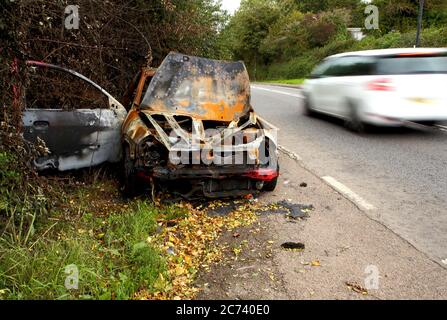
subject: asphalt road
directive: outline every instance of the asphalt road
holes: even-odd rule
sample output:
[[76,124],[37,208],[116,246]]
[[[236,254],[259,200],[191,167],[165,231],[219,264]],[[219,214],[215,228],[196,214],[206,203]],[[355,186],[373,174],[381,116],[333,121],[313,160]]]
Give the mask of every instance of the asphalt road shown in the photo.
[[370,207],[365,213],[372,218],[379,221],[436,261],[447,267],[447,132],[439,131],[426,131],[410,129],[382,129],[366,134],[356,134],[345,129],[340,121],[324,117],[310,118],[302,114],[302,101],[299,90],[281,87],[262,85],[252,85],[252,105],[258,113],[279,128],[279,144],[298,155],[309,169],[320,177],[330,176],[332,180],[345,186]]

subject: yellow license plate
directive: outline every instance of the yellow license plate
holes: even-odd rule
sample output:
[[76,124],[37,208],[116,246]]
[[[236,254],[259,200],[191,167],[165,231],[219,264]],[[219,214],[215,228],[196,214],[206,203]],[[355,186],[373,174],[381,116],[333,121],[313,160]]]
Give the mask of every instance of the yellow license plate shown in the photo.
[[416,97],[411,97],[413,98],[408,98],[408,100],[410,100],[412,102],[420,104],[433,104],[433,100],[431,99]]

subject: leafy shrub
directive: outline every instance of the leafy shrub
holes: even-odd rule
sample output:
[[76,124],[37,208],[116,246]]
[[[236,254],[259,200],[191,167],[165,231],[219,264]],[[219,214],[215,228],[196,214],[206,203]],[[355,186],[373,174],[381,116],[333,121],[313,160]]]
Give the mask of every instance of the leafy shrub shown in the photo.
[[[295,57],[282,62],[275,63],[259,68],[258,79],[267,80],[304,78],[308,76],[314,67],[323,59],[328,56],[343,52],[365,50],[409,47],[413,47],[415,42],[415,32],[409,32],[402,34],[398,32],[391,32],[381,37],[377,37],[372,35],[366,37],[360,41],[356,41],[352,39],[333,40],[324,46],[312,49],[305,52],[297,52]],[[447,47],[447,27],[442,28],[433,28],[423,30],[421,37],[421,47]]]

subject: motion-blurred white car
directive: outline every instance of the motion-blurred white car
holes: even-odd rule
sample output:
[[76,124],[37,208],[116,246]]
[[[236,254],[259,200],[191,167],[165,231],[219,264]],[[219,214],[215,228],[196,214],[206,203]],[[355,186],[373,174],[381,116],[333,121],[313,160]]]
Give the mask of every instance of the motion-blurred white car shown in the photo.
[[384,126],[400,126],[410,121],[425,124],[434,124],[439,121],[447,121],[447,49],[417,48],[409,49],[393,49],[362,51],[339,54],[328,57],[315,69],[303,86],[303,91],[305,99],[305,109],[308,114],[320,112],[344,119],[352,129],[361,130],[365,124],[370,124]]

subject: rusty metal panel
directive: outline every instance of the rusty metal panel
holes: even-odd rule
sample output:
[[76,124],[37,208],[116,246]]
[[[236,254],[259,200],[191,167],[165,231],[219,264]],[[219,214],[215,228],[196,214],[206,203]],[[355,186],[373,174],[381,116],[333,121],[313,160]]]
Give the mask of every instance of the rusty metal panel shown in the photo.
[[165,59],[156,72],[146,92],[140,107],[143,110],[172,113],[180,115],[187,115],[203,120],[233,121],[252,111],[250,104],[250,92],[249,77],[245,65],[241,62],[231,62],[214,60],[174,53],[170,53]]

